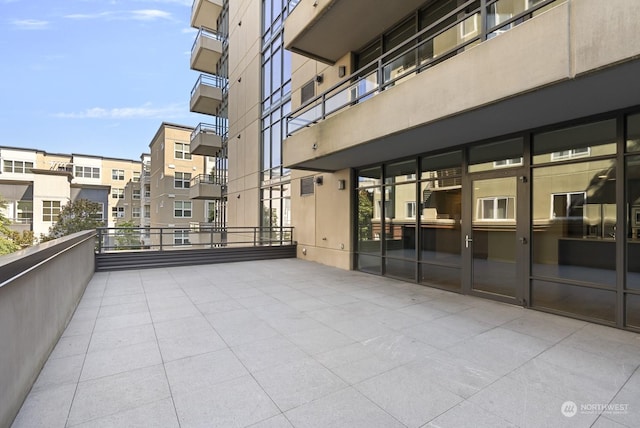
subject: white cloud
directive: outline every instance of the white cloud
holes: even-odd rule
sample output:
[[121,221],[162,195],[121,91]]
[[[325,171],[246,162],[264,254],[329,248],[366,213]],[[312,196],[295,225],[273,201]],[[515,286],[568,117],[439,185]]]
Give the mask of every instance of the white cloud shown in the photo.
[[17,28],[23,30],[41,30],[49,28],[49,22],[47,21],[32,19],[24,19],[22,20],[15,20],[11,23]]
[[111,108],[93,107],[80,112],[62,113],[55,113],[54,117],[69,119],[126,119],[153,118],[165,120],[180,117],[184,117],[188,112],[188,107],[183,104],[172,104],[157,107],[147,103],[139,107],[123,107]]
[[141,9],[143,10],[121,11],[108,11],[89,14],[72,14],[64,16],[68,19],[85,20],[97,19],[114,20],[132,20],[151,21],[161,19],[171,20],[172,16],[171,13],[165,11],[154,9]]
[[185,34],[190,34],[198,32],[198,30],[194,28],[190,27],[188,27],[181,30],[181,32]]
[[132,19],[141,20],[146,20],[167,19],[171,19],[171,14],[165,11],[158,10],[152,9],[147,9],[143,10],[135,10],[130,12]]

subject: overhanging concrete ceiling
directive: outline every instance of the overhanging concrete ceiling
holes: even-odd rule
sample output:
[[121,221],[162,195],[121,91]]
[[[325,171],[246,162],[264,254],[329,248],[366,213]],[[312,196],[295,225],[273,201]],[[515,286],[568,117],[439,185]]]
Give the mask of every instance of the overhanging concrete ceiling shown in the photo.
[[367,165],[461,145],[485,139],[497,137],[547,125],[633,106],[640,105],[640,58],[631,62],[609,68],[493,104],[372,141],[323,157],[309,160],[296,165],[286,165],[292,168],[319,171],[334,171]]
[[[395,24],[425,3],[425,0],[332,0],[320,10],[312,21],[307,23],[297,35],[292,35],[293,39],[287,44],[286,48],[297,53],[332,64],[349,52],[358,50],[384,31]],[[296,31],[291,24],[296,24],[296,9],[285,23],[285,31]],[[300,3],[298,7],[307,6]],[[312,0],[302,0],[310,3]]]

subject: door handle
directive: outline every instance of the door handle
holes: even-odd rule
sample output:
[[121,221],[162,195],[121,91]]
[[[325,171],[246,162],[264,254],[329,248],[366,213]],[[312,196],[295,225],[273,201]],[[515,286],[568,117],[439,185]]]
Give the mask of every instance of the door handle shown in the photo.
[[525,237],[520,237],[522,238],[519,238],[520,243],[524,245],[526,245],[528,241],[527,240]]
[[466,235],[465,238],[465,247],[468,248],[469,248],[469,244],[474,241],[473,240],[473,239],[468,236],[470,235]]

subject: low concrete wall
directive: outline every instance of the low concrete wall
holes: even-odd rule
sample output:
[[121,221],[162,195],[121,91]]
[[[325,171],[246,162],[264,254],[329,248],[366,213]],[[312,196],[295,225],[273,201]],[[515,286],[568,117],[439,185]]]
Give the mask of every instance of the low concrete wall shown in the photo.
[[74,234],[9,255],[0,257],[0,427],[9,427],[48,357],[72,316],[77,305],[94,272],[95,231],[88,231]]

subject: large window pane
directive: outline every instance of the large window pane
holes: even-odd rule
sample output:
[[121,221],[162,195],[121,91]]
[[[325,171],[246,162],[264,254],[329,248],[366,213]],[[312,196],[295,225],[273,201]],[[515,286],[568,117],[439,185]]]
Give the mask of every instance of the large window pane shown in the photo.
[[415,259],[416,255],[416,185],[414,183],[386,187],[385,191],[385,195],[389,198],[385,200],[385,206],[386,254],[391,257]]
[[640,151],[640,114],[636,114],[628,117],[627,120],[627,152],[635,152]]
[[379,186],[381,184],[382,172],[380,167],[375,167],[373,168],[365,169],[358,171],[358,187]]
[[616,120],[610,120],[582,125],[534,135],[533,154],[533,164],[568,160],[606,155],[616,154]]
[[386,275],[411,281],[415,281],[416,277],[416,265],[415,261],[394,259],[386,258],[385,263],[385,273]]
[[628,230],[627,245],[627,288],[640,290],[640,156],[632,156],[626,158],[626,188],[627,226]]
[[590,282],[615,287],[616,272],[615,253],[616,223],[616,165],[614,160],[597,161],[568,164],[533,169],[532,220],[532,272],[534,276],[566,279]]
[[627,294],[626,299],[626,325],[635,327],[640,329],[640,295],[633,295]]
[[380,188],[367,188],[358,191],[358,227],[357,231],[358,237],[358,252],[375,253],[379,254],[381,251],[380,239],[381,227],[379,210],[375,210],[375,202],[380,200]]
[[509,140],[491,143],[473,147],[469,151],[469,172],[489,171],[498,169],[522,166],[523,162],[523,140],[519,138]]
[[532,282],[532,306],[536,308],[545,308],[552,309],[581,316],[613,322],[615,318],[616,293],[612,291],[574,286],[544,281],[536,280]]
[[461,269],[429,264],[421,264],[420,268],[421,268],[420,282],[424,284],[448,289],[455,290],[460,290],[461,286]]

